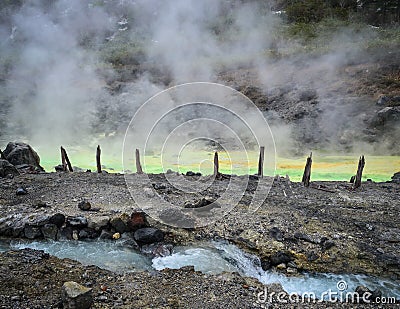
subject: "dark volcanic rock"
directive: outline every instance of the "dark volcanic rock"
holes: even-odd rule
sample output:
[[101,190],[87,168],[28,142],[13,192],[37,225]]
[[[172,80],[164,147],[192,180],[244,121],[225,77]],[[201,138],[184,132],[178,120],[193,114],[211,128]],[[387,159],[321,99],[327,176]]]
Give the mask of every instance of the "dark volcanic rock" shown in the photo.
[[38,238],[42,236],[42,233],[40,228],[36,226],[26,225],[24,229],[24,234],[26,238],[30,239],[34,239]]
[[372,120],[372,125],[377,126],[382,126],[387,124],[391,122],[396,122],[400,121],[400,107],[385,107],[377,112],[377,113]]
[[278,229],[280,228],[274,227],[271,230],[270,228],[269,234],[271,237],[278,241],[282,241],[283,239],[283,233]]
[[164,233],[160,230],[155,228],[151,228],[150,227],[146,228],[142,228],[137,230],[134,234],[134,236],[135,240],[141,243],[148,244],[163,241],[164,237]]
[[127,223],[129,229],[133,231],[136,231],[137,229],[149,226],[149,225],[146,219],[145,214],[144,212],[139,211],[137,212],[133,212],[130,217],[130,218]]
[[6,177],[9,175],[11,175],[16,176],[20,174],[18,170],[10,163],[6,160],[4,160],[0,159],[0,177]]
[[391,176],[392,182],[396,183],[400,183],[400,172],[396,172],[392,177]]
[[120,233],[124,233],[129,231],[128,222],[129,219],[127,215],[126,214],[122,214],[122,215],[112,218],[111,218],[110,222],[111,226],[115,229],[116,232]]
[[17,195],[24,195],[28,194],[27,190],[25,188],[19,187],[18,189],[17,187],[16,194]]
[[49,220],[49,223],[54,224],[59,228],[60,228],[64,225],[65,221],[65,217],[64,215],[60,213],[55,213],[57,214],[52,215]]
[[38,155],[31,146],[25,143],[19,142],[9,142],[4,152],[4,156],[9,162],[15,166],[19,166],[26,165],[34,167],[38,171],[45,171],[40,165],[40,159]]
[[91,205],[89,201],[85,200],[82,201],[78,203],[78,208],[84,211],[90,210],[91,209]]
[[41,227],[41,231],[44,237],[44,238],[49,239],[55,240],[57,239],[58,229],[57,225],[53,224],[45,224],[45,225]]
[[382,297],[382,293],[381,291],[377,289],[373,291],[368,288],[364,286],[357,286],[357,287],[355,290],[355,291],[358,295],[360,302],[360,303],[367,302],[365,303],[375,302]]
[[270,258],[270,262],[272,266],[275,266],[283,263],[286,264],[291,261],[293,260],[292,256],[286,252],[278,251],[278,252],[271,256]]
[[169,244],[157,243],[153,243],[153,244],[142,245],[141,251],[146,254],[148,254],[155,257],[163,257],[171,255],[173,247],[173,246]]

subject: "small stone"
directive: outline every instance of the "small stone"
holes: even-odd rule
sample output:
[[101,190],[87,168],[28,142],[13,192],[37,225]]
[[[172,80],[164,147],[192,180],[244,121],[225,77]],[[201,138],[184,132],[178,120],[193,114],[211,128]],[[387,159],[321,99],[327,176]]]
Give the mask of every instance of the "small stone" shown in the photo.
[[95,230],[95,231],[99,231],[107,226],[110,220],[111,219],[107,216],[101,216],[99,217],[92,217],[88,219],[88,227]]
[[12,296],[11,299],[11,301],[20,301],[20,296]]
[[116,232],[121,233],[128,232],[129,230],[127,223],[129,218],[127,214],[125,214],[125,213],[121,215],[113,218],[111,218],[110,222],[111,226],[115,229]]
[[89,201],[85,200],[81,201],[78,205],[78,208],[84,211],[87,211],[91,209],[91,205]]
[[108,297],[104,295],[102,295],[97,298],[97,299],[102,302],[104,302],[108,300]]
[[115,240],[120,238],[121,236],[121,234],[117,232],[118,233],[114,233],[112,236],[113,240],[114,238]]
[[286,269],[286,265],[283,263],[280,264],[275,267],[279,270],[281,270]]
[[155,195],[154,191],[152,190],[154,189],[148,188],[144,188],[143,190],[146,197],[151,198],[153,198]]
[[270,228],[269,234],[271,237],[280,242],[283,240],[283,234],[281,230],[278,229],[280,228],[274,227],[271,230]]
[[28,194],[27,190],[25,188],[19,187],[18,189],[17,187],[16,194],[16,195],[21,196],[19,195],[24,195]]
[[69,281],[64,283],[62,287],[62,300],[64,308],[83,309],[88,309],[92,306],[93,302],[92,289],[83,286],[73,281]]
[[297,269],[296,268],[288,267],[287,266],[286,272],[289,274],[296,274],[297,273]]
[[380,254],[384,254],[385,253],[383,249],[381,248],[377,248],[377,252],[382,253]]
[[73,230],[72,234],[72,238],[75,240],[78,240],[79,239],[79,235],[77,230]]

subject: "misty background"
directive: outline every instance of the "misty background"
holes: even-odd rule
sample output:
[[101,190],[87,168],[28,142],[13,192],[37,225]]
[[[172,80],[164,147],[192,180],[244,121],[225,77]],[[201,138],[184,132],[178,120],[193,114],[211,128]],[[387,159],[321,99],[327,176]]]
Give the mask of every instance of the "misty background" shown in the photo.
[[[91,145],[104,144],[118,152],[122,149],[122,139],[130,120],[139,107],[151,97],[160,91],[181,83],[204,81],[216,82],[232,87],[246,95],[255,103],[268,121],[274,134],[279,156],[303,155],[314,149],[333,154],[363,153],[386,155],[400,155],[400,147],[397,141],[400,135],[398,101],[399,91],[395,84],[382,84],[380,80],[389,77],[398,82],[397,70],[399,56],[398,42],[393,42],[389,28],[382,37],[381,25],[363,22],[348,23],[350,15],[340,22],[332,18],[303,23],[290,20],[289,12],[280,1],[144,0],[95,1],[90,0],[5,1],[1,6],[0,33],[1,58],[0,67],[0,148],[4,148],[8,141],[23,140],[44,151],[57,151],[60,145]],[[165,129],[171,130],[183,121],[201,116],[201,111],[188,108],[169,122]],[[356,7],[345,7],[350,13],[361,5],[357,0]],[[216,139],[223,139],[225,134],[215,132]]]

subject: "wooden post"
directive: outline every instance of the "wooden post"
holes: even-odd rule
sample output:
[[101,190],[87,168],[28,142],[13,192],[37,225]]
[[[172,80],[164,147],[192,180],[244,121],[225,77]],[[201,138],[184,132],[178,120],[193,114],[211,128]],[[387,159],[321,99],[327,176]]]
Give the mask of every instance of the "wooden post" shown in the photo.
[[67,167],[70,172],[73,172],[73,169],[67,154],[66,150],[61,146],[60,148],[61,150],[61,155],[63,170],[66,171],[67,171]]
[[97,171],[99,173],[103,172],[102,171],[101,164],[101,159],[100,161],[101,155],[101,149],[99,144],[97,147],[96,157]]
[[310,183],[311,170],[312,162],[312,151],[307,159],[303,175],[302,179],[302,183],[303,183],[305,187],[309,187]]
[[219,171],[219,163],[218,154],[219,153],[215,152],[214,157],[214,176],[216,177],[220,174]]
[[356,177],[355,178],[353,189],[356,189],[361,186],[362,175],[364,166],[365,166],[365,162],[364,155],[362,155],[359,160]]
[[264,148],[265,150],[264,146],[261,146],[260,149],[259,159],[258,166],[258,175],[259,177],[263,177],[263,173],[264,159]]
[[143,174],[143,171],[140,160],[140,154],[139,149],[136,149],[135,153],[136,161],[136,168],[137,174]]

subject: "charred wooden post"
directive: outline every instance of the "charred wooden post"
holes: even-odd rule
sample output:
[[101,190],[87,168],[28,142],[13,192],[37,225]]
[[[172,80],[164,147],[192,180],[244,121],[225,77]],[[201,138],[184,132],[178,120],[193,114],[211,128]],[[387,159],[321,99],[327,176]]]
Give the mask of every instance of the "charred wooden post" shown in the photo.
[[309,187],[310,183],[311,170],[312,162],[312,151],[307,159],[303,175],[302,179],[302,183],[303,183],[305,187]]
[[361,186],[362,175],[364,166],[365,166],[365,160],[364,155],[362,155],[359,160],[357,171],[355,178],[354,185],[353,184],[353,189],[356,189]]
[[96,156],[97,172],[100,173],[102,172],[101,162],[100,158],[101,160],[101,149],[99,144],[97,147]]
[[66,150],[61,146],[60,148],[61,152],[61,156],[63,169],[65,171],[67,171],[67,167],[70,172],[73,172],[73,169],[67,154]]
[[219,170],[219,163],[218,152],[215,152],[214,157],[214,176],[216,177],[220,175]]
[[139,149],[136,149],[135,153],[136,161],[136,168],[137,174],[143,174],[143,171],[140,160],[140,154]]
[[259,177],[263,177],[264,158],[264,150],[265,150],[264,146],[261,146],[260,149],[259,159],[258,166],[258,175]]

